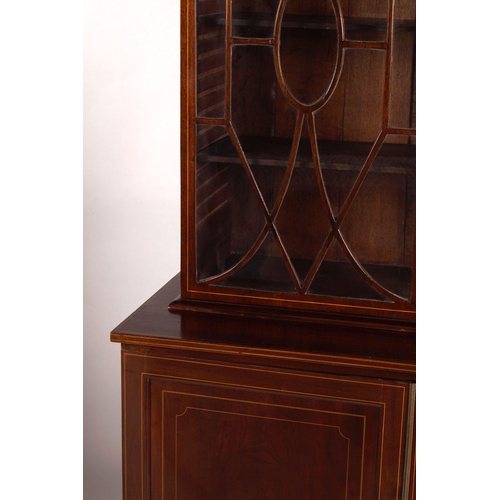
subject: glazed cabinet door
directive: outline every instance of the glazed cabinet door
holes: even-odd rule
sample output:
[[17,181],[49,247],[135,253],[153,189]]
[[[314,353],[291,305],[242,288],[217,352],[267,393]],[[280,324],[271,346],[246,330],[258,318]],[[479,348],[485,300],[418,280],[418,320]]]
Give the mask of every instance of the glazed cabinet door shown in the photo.
[[174,359],[125,350],[123,355],[124,427],[124,499],[129,500],[302,500],[306,499],[379,500],[397,500],[402,498],[405,449],[408,384],[375,380],[362,380],[270,368],[241,366],[219,362]]
[[413,320],[415,308],[415,38],[415,0],[195,0],[184,3],[183,112],[183,298],[345,312]]

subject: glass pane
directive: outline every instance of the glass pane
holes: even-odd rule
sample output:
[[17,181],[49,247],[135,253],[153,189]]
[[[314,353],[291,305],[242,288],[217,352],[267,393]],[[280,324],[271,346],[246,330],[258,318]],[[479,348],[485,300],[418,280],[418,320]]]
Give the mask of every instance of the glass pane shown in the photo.
[[281,292],[294,293],[296,289],[294,285],[290,274],[284,262],[275,239],[271,234],[268,234],[265,240],[257,252],[245,266],[229,277],[216,285],[273,292]]
[[275,98],[278,85],[274,64],[273,51],[271,47],[263,46],[239,45],[232,48],[231,115],[231,120],[235,130],[240,138],[245,136],[269,137],[274,135],[275,103]]
[[416,128],[415,104],[416,52],[415,46],[416,42],[415,21],[415,0],[400,0],[395,3],[395,13],[392,60],[391,65],[389,122],[392,127],[403,128]]
[[409,300],[411,296],[412,272],[415,235],[415,146],[410,144],[409,136],[398,137],[405,140],[407,144],[393,144],[394,136],[389,136],[382,147],[348,210],[340,228],[346,242],[357,260],[378,283],[392,293]]
[[222,118],[225,114],[225,86],[226,74],[225,63],[226,59],[225,52],[226,40],[225,17],[225,0],[198,0],[196,5],[197,9],[197,33],[196,56],[197,84],[197,116],[207,118]]
[[382,129],[382,120],[384,96],[385,71],[386,57],[385,51],[355,49],[346,51],[344,71],[346,75],[345,90],[345,100],[343,114],[343,141],[368,142],[373,143]]
[[275,19],[279,3],[279,0],[233,0],[232,5],[232,33],[233,37],[246,38],[270,38],[273,36]]
[[198,280],[206,279],[227,271],[246,255],[264,228],[265,219],[261,212],[257,198],[225,127],[221,126],[199,125],[197,129],[198,147],[196,167],[196,213],[197,231],[196,235],[197,275]]
[[358,49],[346,51],[343,72],[338,85],[328,103],[314,113],[320,160],[326,188],[334,214],[338,213],[363,166],[383,126],[383,113],[385,70],[385,53],[381,51]]
[[[289,0],[285,7],[281,33],[280,56],[283,77],[289,91],[297,101],[306,104],[311,104],[315,102],[325,94],[334,76],[337,57],[337,25],[335,12],[330,1],[316,2],[316,8],[308,2],[304,3],[297,0]],[[320,11],[323,17],[317,16]]]
[[348,7],[344,9],[346,38],[350,40],[371,41],[387,41],[388,11],[389,13],[388,0],[349,0]]
[[394,0],[394,13],[395,27],[398,28],[404,26],[411,27],[415,28],[416,14],[416,4],[415,0]]
[[232,67],[231,112],[232,124],[260,192],[269,211],[272,211],[285,176],[291,152],[292,139],[297,119],[297,112],[285,98],[277,81],[272,49],[269,47],[244,45],[233,47]]
[[276,227],[285,248],[291,259],[293,265],[301,283],[304,281],[313,263],[316,259],[326,239],[331,227],[329,220],[327,207],[323,204],[313,163],[309,141],[304,141],[301,147],[300,156],[293,171],[289,186],[281,208],[276,219]]
[[388,301],[370,286],[352,264],[346,259],[343,251],[336,240],[333,240],[326,257],[319,268],[317,273],[308,291],[308,295],[317,295],[383,301]]

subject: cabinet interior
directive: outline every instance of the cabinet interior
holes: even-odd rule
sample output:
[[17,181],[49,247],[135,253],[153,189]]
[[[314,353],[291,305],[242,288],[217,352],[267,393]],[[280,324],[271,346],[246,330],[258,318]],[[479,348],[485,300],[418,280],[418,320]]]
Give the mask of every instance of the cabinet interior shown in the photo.
[[411,303],[414,297],[415,185],[415,2],[411,1],[323,1],[232,0],[227,13],[225,0],[196,0],[196,96],[195,215],[196,281],[211,287],[226,287],[276,293]]

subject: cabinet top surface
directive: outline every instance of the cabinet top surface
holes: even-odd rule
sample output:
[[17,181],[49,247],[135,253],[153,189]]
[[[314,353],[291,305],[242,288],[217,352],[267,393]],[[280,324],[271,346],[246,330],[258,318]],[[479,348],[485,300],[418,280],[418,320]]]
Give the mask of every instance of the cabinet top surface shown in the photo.
[[178,274],[111,332],[111,340],[122,344],[175,349],[202,351],[230,355],[246,355],[254,362],[264,359],[274,359],[279,364],[291,364],[305,368],[311,363],[318,364],[328,371],[337,366],[362,368],[361,374],[407,379],[413,379],[415,375],[415,332],[404,332],[379,328],[364,328],[325,322],[313,323],[298,319],[252,317],[187,311],[180,313],[171,313],[167,307],[179,295],[179,276]]

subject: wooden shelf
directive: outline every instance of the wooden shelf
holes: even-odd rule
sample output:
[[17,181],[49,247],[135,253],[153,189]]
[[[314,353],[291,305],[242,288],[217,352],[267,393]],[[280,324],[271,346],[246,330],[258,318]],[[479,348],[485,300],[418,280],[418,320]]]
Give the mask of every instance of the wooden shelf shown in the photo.
[[[282,24],[282,28],[318,29],[323,30],[337,30],[337,19],[333,16],[315,16],[293,15],[285,15]],[[275,18],[273,14],[257,13],[234,13],[232,21],[233,26],[274,28],[275,22]],[[346,31],[355,31],[359,30],[368,31],[386,31],[388,23],[386,18],[382,18],[344,17],[344,25]],[[394,23],[394,31],[415,31],[415,20],[396,19]],[[214,23],[221,25],[225,25],[226,21],[224,16],[220,14],[212,15]],[[204,18],[207,20],[208,16]]]
[[[373,145],[372,143],[318,140],[321,164],[323,168],[334,170],[359,171],[362,167]],[[251,165],[282,167],[287,167],[292,144],[292,140],[287,138],[265,137],[241,137],[240,142],[248,162]],[[406,174],[415,172],[415,145],[401,144],[384,144],[370,169],[377,172]],[[217,163],[238,163],[239,159],[231,139],[227,136],[222,139],[210,145],[198,152],[197,161]],[[295,166],[313,168],[313,164],[309,144],[309,139],[301,139]]]
[[[312,283],[308,295],[320,295],[382,301],[388,301],[366,283],[348,262],[335,262],[325,261]],[[247,265],[233,275],[222,281],[217,285],[235,288],[250,289],[286,293],[296,293],[295,289],[284,263],[279,258],[260,255],[254,257]],[[411,289],[411,268],[404,266],[366,264],[365,268],[381,285],[400,296],[409,298]],[[305,276],[313,262],[302,259],[293,259],[293,264],[300,275]],[[238,262],[242,256],[232,256],[233,263]]]

